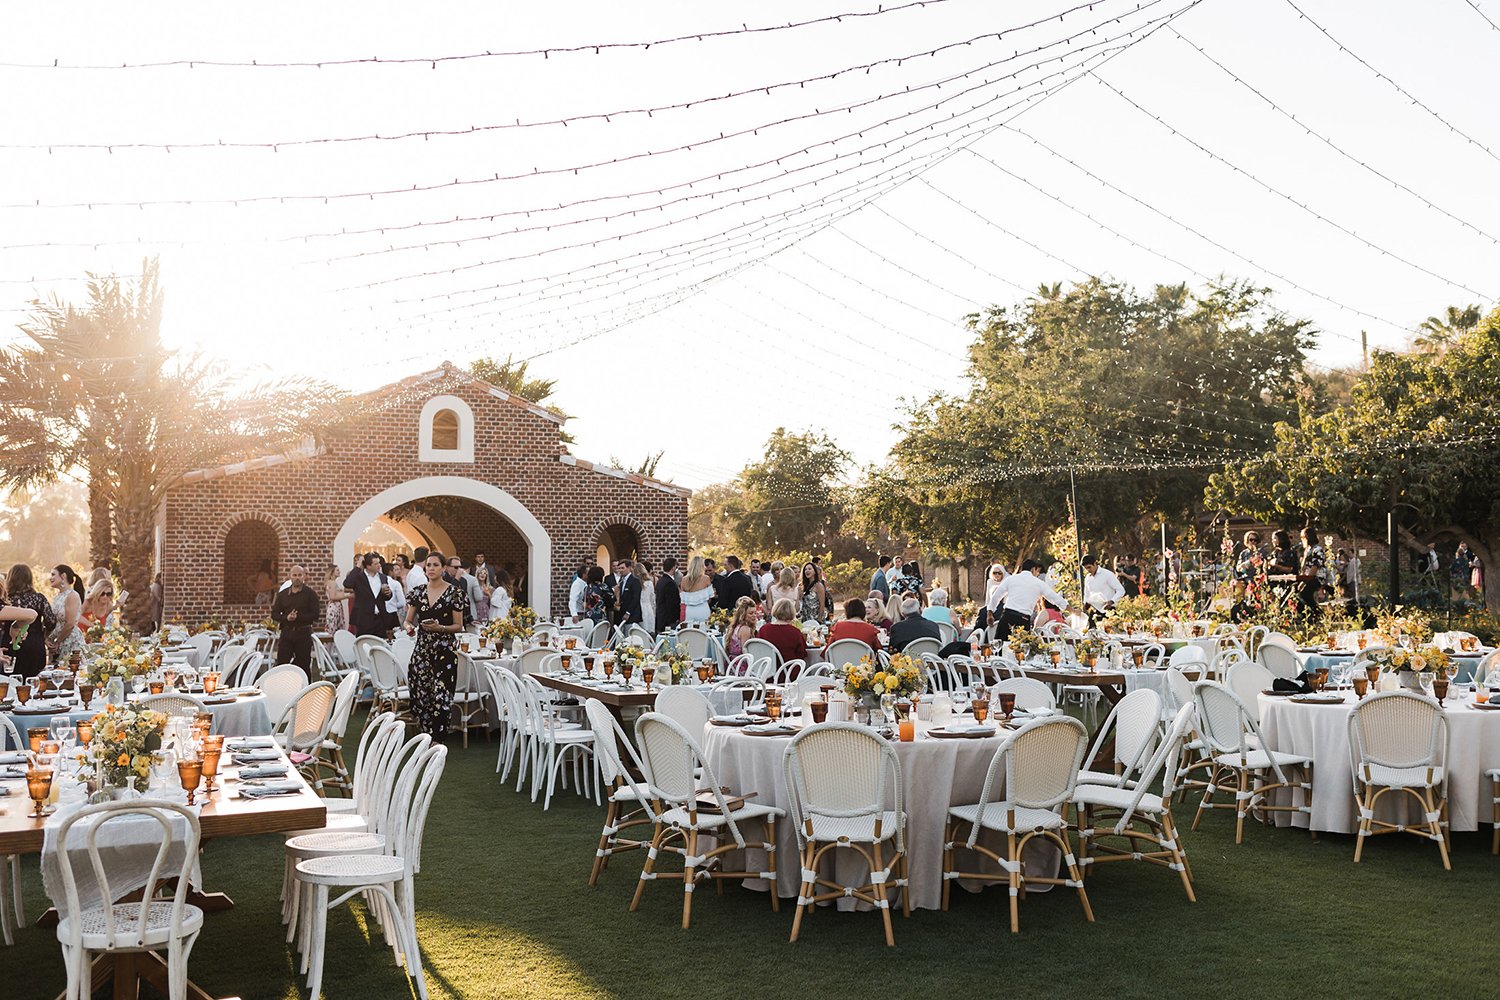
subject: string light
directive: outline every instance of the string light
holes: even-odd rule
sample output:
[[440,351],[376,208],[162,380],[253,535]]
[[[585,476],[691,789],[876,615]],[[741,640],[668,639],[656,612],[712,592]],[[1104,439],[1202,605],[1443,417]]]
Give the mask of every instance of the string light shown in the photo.
[[1285,200],[1329,226],[1341,232],[1360,243],[1413,269],[1492,303],[1494,298],[1420,265],[1360,235],[1353,230],[1333,220],[1252,174],[1204,146],[1141,105],[1112,84],[1090,71],[1090,75],[1107,89],[1190,145],[1271,193]]
[[1465,0],[1468,5],[1495,30],[1500,31],[1500,25],[1490,18],[1479,6],[1476,0]]

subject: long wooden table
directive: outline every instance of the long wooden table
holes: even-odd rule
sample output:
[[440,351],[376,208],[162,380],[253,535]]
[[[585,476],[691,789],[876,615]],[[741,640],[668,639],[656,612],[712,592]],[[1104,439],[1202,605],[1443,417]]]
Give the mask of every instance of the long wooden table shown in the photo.
[[[998,660],[984,665],[1000,677],[1023,676],[1051,684],[1095,686],[1110,705],[1118,703],[1125,696],[1127,681],[1125,673],[1113,670],[1100,670],[1085,672],[1062,670],[1045,667],[1023,666],[1019,668],[1003,665]],[[1184,676],[1191,681],[1197,680],[1200,674],[1196,668],[1183,669]]]
[[[302,786],[297,793],[261,799],[235,799],[226,779],[239,770],[228,764],[222,771],[214,796],[205,799],[201,787],[198,795],[203,804],[199,814],[201,840],[320,828],[327,823],[327,806],[288,763],[288,780],[297,780]],[[93,962],[90,994],[112,983],[113,1000],[134,1000],[139,994],[139,982],[148,982],[164,996],[168,993],[167,964],[153,952],[104,954]],[[0,854],[40,854],[44,843],[46,818],[32,818],[27,814],[34,808],[26,795],[24,779],[4,779],[12,794],[0,800]],[[234,904],[223,893],[189,893],[189,901],[208,911],[229,909]],[[186,993],[191,1000],[215,1000],[210,994],[189,980]]]
[[604,704],[618,717],[623,708],[651,708],[662,687],[654,684],[648,693],[642,683],[633,684],[630,690],[623,690],[616,686],[596,687],[580,683],[576,679],[549,674],[536,673],[531,675],[542,685],[577,698],[581,702],[593,698]]

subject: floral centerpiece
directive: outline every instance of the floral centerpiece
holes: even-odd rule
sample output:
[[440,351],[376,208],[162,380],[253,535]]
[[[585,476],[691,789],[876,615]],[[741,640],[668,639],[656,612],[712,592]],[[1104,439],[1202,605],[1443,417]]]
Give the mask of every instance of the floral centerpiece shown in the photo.
[[902,697],[908,697],[922,690],[923,676],[917,661],[903,654],[898,653],[891,656],[889,666],[877,665],[868,654],[855,663],[850,663],[841,668],[838,675],[844,683],[845,691],[852,697],[867,704],[886,694]]
[[1076,643],[1075,652],[1078,660],[1086,666],[1095,667],[1099,658],[1105,653],[1106,643],[1102,637],[1094,633],[1088,633]]
[[538,621],[538,615],[530,606],[522,604],[514,604],[508,616],[502,619],[492,619],[484,624],[482,634],[501,647],[509,646],[515,640],[526,640],[531,637]]
[[1377,628],[1379,632],[1393,641],[1398,643],[1404,640],[1409,644],[1415,646],[1427,642],[1433,635],[1430,619],[1417,609],[1398,606],[1392,610],[1381,613],[1377,618]]
[[641,668],[647,660],[648,652],[644,647],[627,642],[623,642],[615,647],[614,652],[617,663],[622,666],[629,664],[633,671]]
[[693,664],[690,654],[686,648],[670,644],[661,649],[656,655],[658,660],[669,669],[673,683],[681,683],[687,680],[693,669]]
[[[143,789],[153,764],[157,762],[167,718],[163,713],[123,706],[111,706],[91,718],[95,733],[87,751],[97,766],[97,777],[104,787],[124,788],[137,781]],[[81,769],[80,780],[93,780],[95,776]]]
[[1126,597],[1118,601],[1105,618],[1106,623],[1112,627],[1123,630],[1123,626],[1142,627],[1161,612],[1164,606],[1161,602],[1148,595],[1133,597]]
[[127,627],[119,624],[107,625],[103,622],[92,622],[85,632],[85,641],[89,644],[105,643],[115,641],[133,641],[137,638],[134,632]]
[[1397,646],[1385,647],[1371,651],[1364,659],[1364,663],[1375,664],[1382,668],[1397,671],[1401,678],[1403,685],[1410,688],[1425,687],[1437,678],[1445,676],[1451,665],[1449,655],[1434,644],[1412,650]]
[[726,633],[732,620],[732,613],[730,609],[720,608],[711,611],[708,620],[708,625],[722,634]]
[[122,685],[133,677],[149,672],[152,667],[152,655],[144,647],[138,638],[126,632],[115,630],[99,643],[85,662],[84,673],[85,679],[96,687],[104,689],[112,680],[119,679]]
[[1017,660],[1024,661],[1042,652],[1046,645],[1045,641],[1026,627],[1016,627],[1010,632],[1008,641],[1011,649]]

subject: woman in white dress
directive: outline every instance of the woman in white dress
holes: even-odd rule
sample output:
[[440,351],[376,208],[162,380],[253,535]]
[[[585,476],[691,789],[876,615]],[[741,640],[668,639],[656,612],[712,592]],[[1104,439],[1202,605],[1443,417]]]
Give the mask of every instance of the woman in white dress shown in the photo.
[[641,624],[649,632],[655,634],[656,610],[654,584],[651,573],[646,564],[640,560],[634,563],[632,572],[641,585]]
[[512,603],[510,592],[512,581],[509,574],[503,570],[494,570],[491,577],[495,582],[489,601],[489,620],[502,620],[509,617]]
[[685,624],[697,624],[707,622],[710,613],[709,602],[714,594],[711,578],[705,573],[703,557],[695,555],[691,559],[688,570],[680,587],[680,599],[684,609],[683,620]]

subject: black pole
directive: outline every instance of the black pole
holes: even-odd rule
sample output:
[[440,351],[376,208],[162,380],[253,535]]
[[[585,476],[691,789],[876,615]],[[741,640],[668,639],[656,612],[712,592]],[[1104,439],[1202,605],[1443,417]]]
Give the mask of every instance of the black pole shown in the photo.
[[1073,520],[1075,531],[1075,539],[1076,557],[1078,561],[1077,573],[1078,577],[1080,601],[1080,608],[1082,608],[1085,594],[1085,580],[1082,562],[1081,530],[1076,490],[1076,479],[1074,467],[1070,466],[1070,486]]

